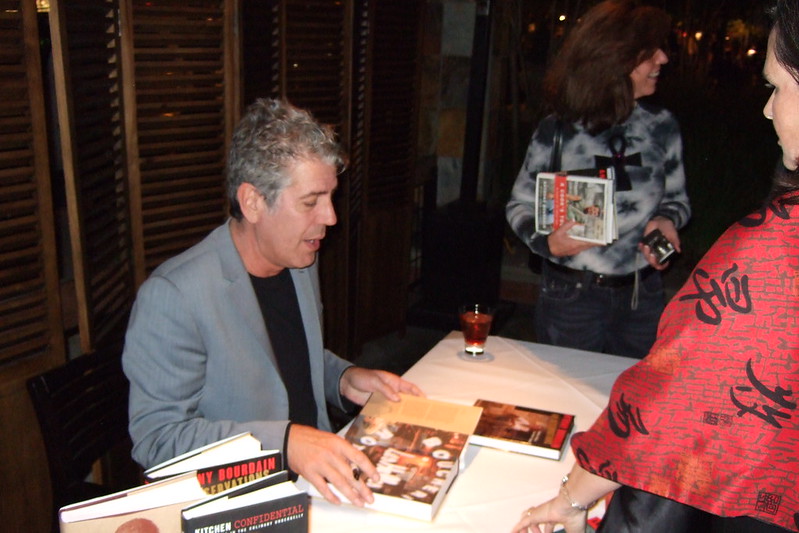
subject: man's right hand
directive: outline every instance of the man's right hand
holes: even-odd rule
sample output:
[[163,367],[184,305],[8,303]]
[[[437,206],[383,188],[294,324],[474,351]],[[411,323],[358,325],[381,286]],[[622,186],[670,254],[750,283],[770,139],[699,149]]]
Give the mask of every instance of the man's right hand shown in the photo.
[[572,220],[568,220],[557,229],[548,235],[547,238],[549,249],[552,256],[559,257],[573,256],[583,251],[601,245],[572,238],[567,232],[577,223]]
[[[335,495],[328,485],[330,483],[353,504],[360,506],[373,502],[374,498],[371,491],[364,482],[366,478],[379,482],[379,474],[367,456],[342,437],[304,425],[292,424],[289,429],[287,457],[290,469],[305,478],[331,503],[340,504],[341,500]],[[357,480],[354,475],[355,468],[360,472]]]

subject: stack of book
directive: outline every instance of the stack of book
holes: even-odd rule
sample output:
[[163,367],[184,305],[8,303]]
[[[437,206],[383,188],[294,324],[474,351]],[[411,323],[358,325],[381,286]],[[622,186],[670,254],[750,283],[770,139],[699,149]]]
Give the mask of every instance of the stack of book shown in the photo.
[[[202,447],[145,471],[145,484],[128,490],[63,507],[59,513],[61,533],[135,532],[140,533],[166,532],[205,533],[215,531],[239,532],[261,530],[271,533],[308,533],[308,493],[298,489],[289,479],[279,450],[261,450],[260,442],[248,432]],[[428,521],[433,520],[448,491],[463,468],[463,456],[469,444],[492,447],[557,460],[561,459],[574,424],[574,416],[493,401],[479,400],[472,406],[405,395],[397,403],[375,393],[346,431],[345,438],[369,457],[380,474],[380,481],[364,480],[374,494],[374,503],[366,505],[370,509]],[[311,486],[308,491],[318,496],[319,492]]]
[[615,189],[614,172],[612,167],[606,169],[598,169],[594,172],[590,171],[556,172],[541,172],[537,174],[535,199],[536,231],[547,235],[556,230],[567,221],[575,221],[574,226],[567,231],[571,238],[599,244],[609,244],[619,238],[616,223]]
[[276,450],[262,450],[260,442],[247,432],[203,447],[145,471],[145,484],[125,491],[66,506],[58,511],[61,533],[123,532],[128,533],[227,531],[242,532],[256,528],[273,533],[308,533],[308,495],[296,487],[283,469],[281,453]]

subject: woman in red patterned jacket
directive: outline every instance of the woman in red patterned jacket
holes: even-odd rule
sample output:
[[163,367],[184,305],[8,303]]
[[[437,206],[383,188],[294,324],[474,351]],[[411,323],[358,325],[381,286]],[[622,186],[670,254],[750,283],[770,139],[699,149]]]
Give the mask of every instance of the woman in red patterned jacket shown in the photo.
[[584,533],[587,511],[596,500],[615,490],[599,531],[606,533],[770,532],[799,531],[799,4],[794,0],[778,0],[772,11],[774,26],[770,34],[764,76],[774,89],[763,112],[772,121],[783,151],[782,167],[776,174],[774,190],[762,209],[733,225],[715,243],[668,306],[659,325],[658,339],[647,357],[623,373],[614,384],[608,405],[589,431],[574,435],[572,446],[577,462],[555,498],[526,510],[512,532],[552,532],[556,523],[565,525],[567,533]]

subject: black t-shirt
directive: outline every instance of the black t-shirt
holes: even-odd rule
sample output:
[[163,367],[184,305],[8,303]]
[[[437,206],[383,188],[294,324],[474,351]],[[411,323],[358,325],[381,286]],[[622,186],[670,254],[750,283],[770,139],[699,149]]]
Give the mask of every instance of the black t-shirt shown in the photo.
[[288,269],[284,269],[278,275],[265,278],[250,276],[277,362],[283,382],[287,390],[289,402],[289,420],[294,423],[317,427],[317,410],[312,387],[308,345],[293,280]]

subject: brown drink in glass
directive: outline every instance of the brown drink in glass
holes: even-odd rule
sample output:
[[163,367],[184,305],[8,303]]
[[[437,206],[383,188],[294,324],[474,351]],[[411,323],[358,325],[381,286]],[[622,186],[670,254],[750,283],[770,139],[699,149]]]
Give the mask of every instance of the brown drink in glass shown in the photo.
[[459,315],[462,331],[464,335],[465,345],[465,352],[472,356],[478,356],[484,353],[486,340],[489,334],[493,317],[493,309],[483,304],[471,304],[462,306],[459,310]]

